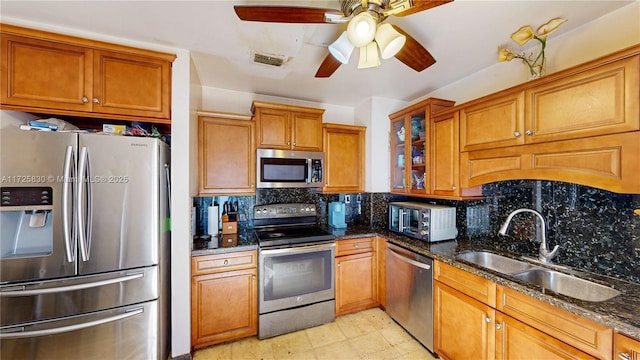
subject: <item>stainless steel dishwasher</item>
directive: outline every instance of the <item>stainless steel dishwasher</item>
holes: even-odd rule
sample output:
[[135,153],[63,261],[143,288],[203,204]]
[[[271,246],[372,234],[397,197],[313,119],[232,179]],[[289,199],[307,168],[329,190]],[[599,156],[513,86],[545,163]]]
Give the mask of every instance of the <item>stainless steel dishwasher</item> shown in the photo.
[[418,254],[387,242],[386,257],[386,310],[389,315],[432,353],[434,341],[433,316],[433,259]]

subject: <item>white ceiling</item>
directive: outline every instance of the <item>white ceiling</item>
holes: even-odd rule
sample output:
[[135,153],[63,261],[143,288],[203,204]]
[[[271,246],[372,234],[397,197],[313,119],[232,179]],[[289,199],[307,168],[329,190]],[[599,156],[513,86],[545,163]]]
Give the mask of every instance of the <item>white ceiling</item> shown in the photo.
[[[349,64],[341,66],[330,78],[314,79],[316,70],[328,52],[326,48],[344,29],[342,25],[326,24],[311,25],[245,22],[239,20],[232,9],[234,4],[258,4],[304,6],[339,9],[338,0],[193,1],[12,1],[0,0],[0,19],[7,23],[36,23],[68,29],[92,32],[128,39],[171,46],[190,50],[202,85],[212,87],[340,105],[355,106],[364,99],[374,96],[410,101],[496,63],[497,47],[503,45],[518,46],[509,39],[510,34],[524,25],[531,25],[534,30],[551,18],[560,17],[568,19],[549,39],[561,35],[634,1],[562,1],[510,0],[498,1],[458,0],[429,10],[403,17],[390,17],[388,21],[402,28],[422,44],[437,60],[436,64],[419,73],[409,68],[394,58],[383,60],[380,68],[356,69],[358,53],[354,51]],[[251,54],[255,51],[287,56],[289,60],[283,68],[251,63]]]

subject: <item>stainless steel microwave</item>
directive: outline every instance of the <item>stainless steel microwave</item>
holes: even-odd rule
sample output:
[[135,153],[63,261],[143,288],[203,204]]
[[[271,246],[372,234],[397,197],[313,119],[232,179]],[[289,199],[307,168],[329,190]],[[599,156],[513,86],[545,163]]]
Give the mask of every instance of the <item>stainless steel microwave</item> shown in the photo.
[[324,174],[324,153],[303,151],[266,149],[257,149],[257,168],[256,175],[258,188],[278,188],[322,187]]
[[415,202],[391,202],[389,205],[389,230],[418,239],[428,242],[435,242],[453,239],[457,236],[456,217],[456,208],[452,207]]

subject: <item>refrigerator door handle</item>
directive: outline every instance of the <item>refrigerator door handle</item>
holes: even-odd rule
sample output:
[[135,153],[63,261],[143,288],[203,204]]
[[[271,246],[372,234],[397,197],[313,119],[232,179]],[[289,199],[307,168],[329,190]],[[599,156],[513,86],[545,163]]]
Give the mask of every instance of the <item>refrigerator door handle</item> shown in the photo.
[[144,312],[144,308],[142,307],[128,310],[121,314],[102,319],[91,321],[65,326],[39,330],[29,331],[24,331],[24,327],[17,328],[18,332],[0,332],[0,340],[9,339],[27,338],[32,337],[52,335],[72,331],[83,329],[100,325],[107,323],[121,320],[141,314]]
[[[167,196],[169,212],[171,211],[171,184],[170,171],[169,164],[165,163],[164,165],[165,171],[167,190]],[[170,217],[170,212],[169,215]]]
[[[78,242],[79,240],[82,261],[88,261],[90,256],[91,235],[92,223],[92,202],[91,175],[88,151],[86,147],[82,147],[79,157],[78,176],[77,206]],[[86,197],[86,203],[83,201]]]
[[55,293],[73,291],[120,283],[142,278],[144,277],[144,273],[132,273],[119,277],[97,281],[64,286],[40,289],[25,289],[25,286],[20,286],[8,287],[0,291],[0,297],[34,296]]
[[75,262],[76,250],[77,246],[74,219],[72,209],[76,200],[75,198],[74,183],[76,176],[75,160],[73,146],[66,146],[63,171],[62,202],[62,213],[63,231],[66,257],[68,262]]

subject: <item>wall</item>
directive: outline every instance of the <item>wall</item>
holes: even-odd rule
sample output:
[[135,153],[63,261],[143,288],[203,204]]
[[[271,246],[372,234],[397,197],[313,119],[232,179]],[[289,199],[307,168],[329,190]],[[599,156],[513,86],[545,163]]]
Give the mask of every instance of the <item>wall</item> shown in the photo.
[[[550,35],[547,44],[545,52],[547,56],[547,73],[559,71],[640,43],[640,2],[637,1],[560,36]],[[527,81],[528,77],[528,72],[525,66],[517,60],[505,63],[498,63],[451,84],[416,99],[412,103],[431,97],[443,98],[453,100],[460,104]]]
[[352,107],[336,105],[272,96],[242,92],[211,87],[203,87],[202,92],[202,109],[207,111],[226,112],[240,114],[251,114],[251,103],[255,100],[292,105],[326,109],[323,115],[323,122],[337,123],[350,125],[354,125],[354,113]]

